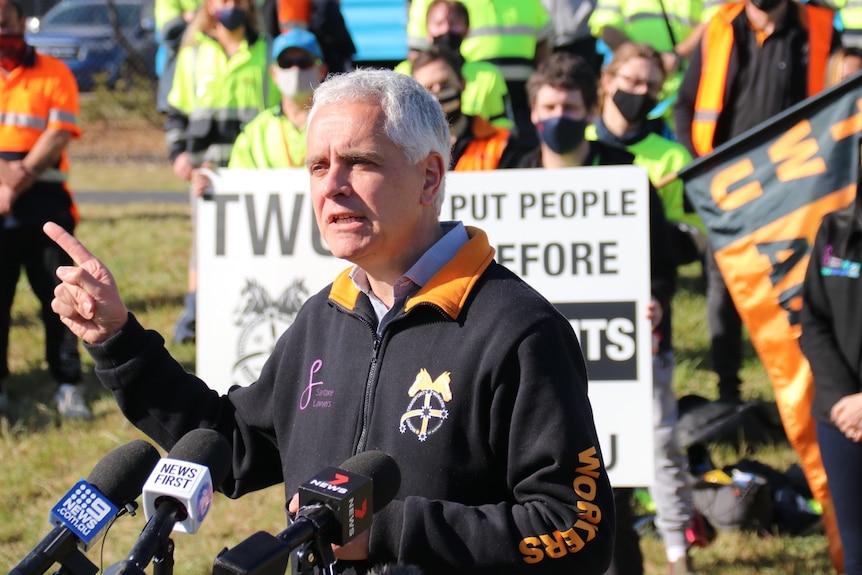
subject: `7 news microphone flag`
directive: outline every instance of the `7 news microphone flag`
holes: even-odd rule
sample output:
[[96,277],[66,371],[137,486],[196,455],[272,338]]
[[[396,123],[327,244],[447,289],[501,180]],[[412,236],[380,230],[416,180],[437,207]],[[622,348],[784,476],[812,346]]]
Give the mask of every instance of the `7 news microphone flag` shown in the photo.
[[50,520],[55,527],[19,564],[10,571],[10,575],[42,575],[56,562],[62,566],[61,572],[76,575],[93,575],[99,570],[80,552],[87,550],[104,532],[112,520],[124,511],[124,506],[133,501],[141,494],[143,485],[159,457],[158,451],[146,441],[136,440],[114,449],[95,465],[87,480],[80,480],[72,488],[52,509]]
[[854,200],[859,162],[857,136],[862,130],[862,75],[858,74],[838,85],[806,100],[728,142],[685,167],[678,175],[685,183],[685,193],[705,224],[714,255],[740,316],[748,328],[752,342],[770,378],[778,409],[788,438],[797,453],[814,497],[821,503],[833,565],[843,565],[841,546],[815,433],[815,423],[810,414],[814,391],[811,371],[799,345],[801,290],[811,248],[823,215],[847,206]]
[[395,496],[400,488],[401,476],[399,467],[393,458],[384,452],[371,450],[357,454],[345,461],[340,468],[331,467],[323,470],[301,485],[298,490],[300,508],[296,517],[287,528],[275,536],[259,531],[231,549],[224,549],[215,560],[212,575],[282,575],[288,568],[290,553],[299,549],[298,572],[303,573],[315,566],[328,571],[335,560],[331,544],[343,546],[371,527],[373,513],[385,507]]

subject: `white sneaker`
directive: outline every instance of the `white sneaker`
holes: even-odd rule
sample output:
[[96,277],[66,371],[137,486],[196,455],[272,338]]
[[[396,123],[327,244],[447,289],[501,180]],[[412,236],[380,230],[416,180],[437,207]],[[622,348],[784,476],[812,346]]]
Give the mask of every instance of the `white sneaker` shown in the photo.
[[82,393],[77,385],[67,384],[61,384],[55,395],[55,399],[59,413],[62,417],[70,419],[90,419],[92,414],[85,401]]

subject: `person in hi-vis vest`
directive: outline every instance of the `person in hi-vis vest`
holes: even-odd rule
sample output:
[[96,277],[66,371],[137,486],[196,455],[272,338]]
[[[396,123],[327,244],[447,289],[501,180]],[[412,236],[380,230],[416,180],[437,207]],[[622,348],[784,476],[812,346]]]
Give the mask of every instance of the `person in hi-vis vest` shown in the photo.
[[[838,44],[832,25],[832,11],[809,4],[802,5],[788,0],[746,0],[723,5],[708,26],[694,51],[675,105],[675,117],[678,140],[696,157],[708,154],[716,147],[823,89],[825,85],[827,61],[830,53]],[[741,399],[739,374],[742,358],[742,322],[708,247],[706,256],[708,321],[710,334],[712,366],[718,377],[719,399],[737,402]]]
[[[269,57],[267,42],[257,28],[258,17],[253,0],[206,0],[186,29],[179,52],[172,87],[168,97],[168,108],[165,132],[174,174],[190,183],[200,168],[223,167],[227,165],[233,145],[243,126],[280,98],[278,89],[268,76],[267,66]],[[195,334],[197,275],[195,244],[193,239],[188,274],[188,292],[184,300],[185,307],[175,327],[174,342],[193,341]],[[193,229],[196,222],[197,188],[190,186]]]
[[448,48],[436,46],[419,54],[413,63],[412,76],[437,98],[447,116],[450,126],[450,137],[452,144],[452,170],[457,171],[480,171],[512,167],[518,155],[518,143],[509,129],[494,126],[482,116],[472,116],[464,113],[462,107],[462,97],[466,84],[460,70],[464,62],[458,54]]

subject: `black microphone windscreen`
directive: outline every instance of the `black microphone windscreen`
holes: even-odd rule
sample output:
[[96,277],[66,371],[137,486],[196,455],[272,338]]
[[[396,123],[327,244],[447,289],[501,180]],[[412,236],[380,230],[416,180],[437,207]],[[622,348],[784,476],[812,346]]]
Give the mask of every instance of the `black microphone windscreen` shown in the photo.
[[209,468],[214,487],[218,488],[227,476],[231,466],[232,452],[230,444],[220,433],[209,429],[199,428],[186,433],[174,446],[168,453],[169,458],[192,462],[204,465]]
[[96,464],[86,480],[95,487],[116,506],[121,507],[127,503],[134,500],[141,494],[144,484],[160,458],[159,454],[155,447],[146,441],[139,439],[116,448],[109,453]]
[[399,490],[401,477],[399,467],[392,457],[381,451],[372,450],[360,453],[348,459],[340,466],[343,470],[363,475],[372,479],[372,491],[375,511],[380,510],[392,500]]

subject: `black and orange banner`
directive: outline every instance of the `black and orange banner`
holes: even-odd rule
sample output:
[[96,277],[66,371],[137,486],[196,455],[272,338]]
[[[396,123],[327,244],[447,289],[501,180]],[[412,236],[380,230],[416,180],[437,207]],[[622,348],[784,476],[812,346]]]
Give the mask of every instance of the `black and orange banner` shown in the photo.
[[850,205],[855,195],[858,160],[857,136],[862,130],[862,75],[858,75],[816,96],[804,101],[693,162],[678,174],[685,182],[685,191],[707,228],[715,256],[737,308],[750,333],[751,340],[771,380],[776,401],[788,438],[798,455],[813,494],[822,505],[832,561],[836,568],[843,567],[841,548],[815,434],[815,424],[810,414],[813,396],[813,383],[810,368],[799,346],[801,291],[811,247],[823,215]]

